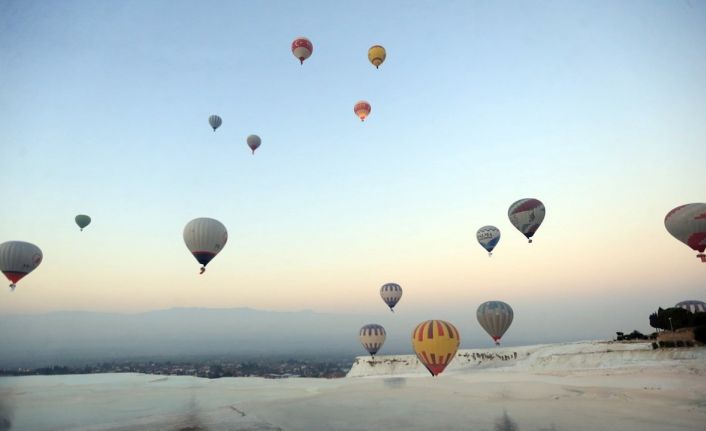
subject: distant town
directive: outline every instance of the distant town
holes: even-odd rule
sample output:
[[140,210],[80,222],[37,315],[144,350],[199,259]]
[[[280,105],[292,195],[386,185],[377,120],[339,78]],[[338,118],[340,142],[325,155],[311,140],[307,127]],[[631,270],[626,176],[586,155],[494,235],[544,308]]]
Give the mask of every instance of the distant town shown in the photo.
[[91,365],[75,366],[56,365],[47,367],[35,368],[0,369],[0,376],[59,375],[109,373],[136,373],[164,375],[193,376],[212,379],[224,377],[261,377],[274,379],[296,377],[325,378],[343,378],[351,367],[352,358],[344,359],[327,361],[301,360],[290,359],[282,360],[255,359],[244,361],[229,360],[177,361],[120,361],[96,363]]

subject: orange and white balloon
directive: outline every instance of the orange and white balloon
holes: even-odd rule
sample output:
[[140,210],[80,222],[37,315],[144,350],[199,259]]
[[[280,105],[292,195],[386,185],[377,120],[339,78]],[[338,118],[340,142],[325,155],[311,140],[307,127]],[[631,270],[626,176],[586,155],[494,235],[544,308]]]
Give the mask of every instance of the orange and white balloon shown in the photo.
[[368,101],[361,100],[356,103],[354,107],[354,113],[359,117],[361,121],[363,121],[367,118],[371,111],[371,106]]
[[310,40],[304,37],[298,37],[292,42],[291,49],[294,56],[299,59],[301,64],[310,57],[313,52],[313,45]]

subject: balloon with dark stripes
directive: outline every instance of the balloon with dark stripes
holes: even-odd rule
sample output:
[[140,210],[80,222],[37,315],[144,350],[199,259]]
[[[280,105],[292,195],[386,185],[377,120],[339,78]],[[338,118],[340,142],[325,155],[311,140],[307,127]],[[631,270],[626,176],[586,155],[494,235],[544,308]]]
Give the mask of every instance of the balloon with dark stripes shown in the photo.
[[222,125],[222,120],[220,116],[216,115],[210,115],[208,119],[209,124],[212,128],[214,132]]
[[364,348],[373,356],[374,356],[383,345],[386,338],[386,331],[380,324],[366,324],[359,330],[359,339]]
[[394,312],[394,308],[401,298],[403,292],[401,286],[396,283],[385,283],[380,289],[380,293],[382,300],[389,306],[390,310]]

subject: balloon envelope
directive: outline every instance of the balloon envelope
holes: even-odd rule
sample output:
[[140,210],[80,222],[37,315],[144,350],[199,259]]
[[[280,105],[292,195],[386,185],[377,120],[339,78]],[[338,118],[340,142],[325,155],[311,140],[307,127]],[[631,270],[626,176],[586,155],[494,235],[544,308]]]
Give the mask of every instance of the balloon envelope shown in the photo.
[[384,328],[378,324],[367,324],[362,327],[359,332],[359,339],[364,348],[372,355],[375,355],[382,346],[386,338],[386,333]]
[[682,301],[676,304],[675,307],[679,307],[687,310],[693,313],[700,312],[706,312],[706,305],[703,301],[695,300],[685,300],[687,301]]
[[477,239],[481,246],[491,255],[493,250],[499,242],[501,236],[500,231],[497,227],[488,225],[480,228],[477,232]]
[[261,145],[261,138],[257,135],[249,135],[247,138],[247,144],[248,146],[251,150],[254,155],[256,149]]
[[371,105],[366,101],[362,101],[362,100],[357,102],[354,106],[354,110],[355,114],[359,117],[361,121],[364,121],[370,113],[371,111]]
[[186,246],[200,264],[202,264],[202,274],[205,269],[206,265],[222,250],[227,241],[228,237],[227,231],[224,225],[217,220],[210,218],[197,218],[188,222],[184,229],[183,235]]
[[385,283],[380,289],[380,294],[383,300],[388,306],[392,312],[395,306],[401,298],[402,294],[402,289],[400,285],[395,283]]
[[368,54],[368,58],[371,63],[377,68],[385,61],[386,57],[386,52],[385,48],[379,45],[375,45],[369,48]]
[[313,46],[312,42],[308,39],[304,37],[298,37],[292,42],[291,49],[294,56],[299,59],[301,64],[303,64],[303,61],[309,58],[313,52]]
[[532,237],[540,226],[545,216],[545,208],[543,203],[536,199],[528,198],[519,200],[512,204],[508,211],[508,216],[511,222],[521,233],[527,237],[530,243],[532,242]]
[[0,269],[3,273],[11,282],[10,287],[14,289],[17,282],[37,268],[42,261],[43,257],[42,251],[35,245],[27,242],[19,241],[10,241],[0,244]]
[[91,223],[91,218],[87,215],[80,214],[75,217],[75,223],[79,226],[81,231],[87,226]]
[[692,203],[677,207],[670,211],[665,217],[664,223],[668,232],[677,239],[692,249],[701,252],[696,256],[706,263],[706,256],[704,252],[706,249],[706,203]]
[[480,305],[477,310],[477,317],[478,321],[485,331],[492,337],[496,344],[500,344],[499,340],[509,328],[513,320],[514,314],[512,309],[507,303],[500,301],[488,301]]
[[460,343],[460,335],[455,326],[442,320],[428,320],[417,325],[412,333],[412,346],[419,360],[428,370],[434,376],[440,374],[454,358]]
[[211,127],[212,127],[215,133],[216,129],[220,127],[222,123],[222,120],[220,116],[216,115],[211,115],[208,120]]

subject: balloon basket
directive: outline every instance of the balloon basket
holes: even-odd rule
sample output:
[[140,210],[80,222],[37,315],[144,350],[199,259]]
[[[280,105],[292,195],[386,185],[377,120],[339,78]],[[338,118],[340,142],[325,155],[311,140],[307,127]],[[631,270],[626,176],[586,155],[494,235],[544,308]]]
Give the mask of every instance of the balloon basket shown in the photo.
[[706,263],[706,254],[702,253],[695,256],[701,259],[701,262]]

